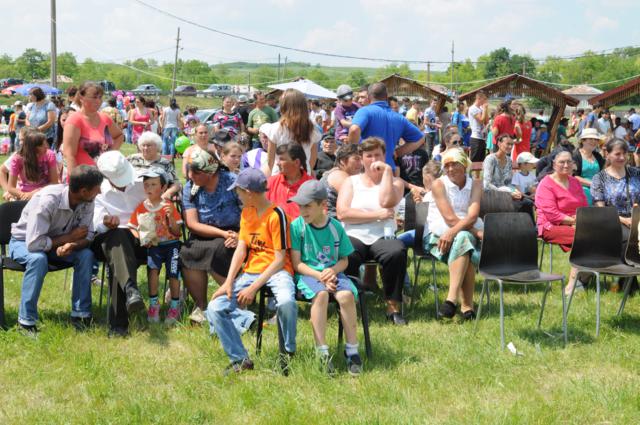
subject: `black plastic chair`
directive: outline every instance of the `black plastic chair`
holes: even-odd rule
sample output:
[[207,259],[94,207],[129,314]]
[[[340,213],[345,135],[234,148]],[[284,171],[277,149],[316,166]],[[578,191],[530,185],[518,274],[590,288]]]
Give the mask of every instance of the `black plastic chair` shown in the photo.
[[[370,338],[368,313],[366,305],[366,295],[360,279],[353,276],[349,276],[358,291],[358,303],[360,310],[361,323],[364,335],[365,351],[368,359],[372,357],[372,350]],[[260,288],[258,304],[259,304],[256,334],[256,354],[260,354],[262,343],[262,333],[266,312],[266,299],[274,295],[266,285]],[[284,342],[281,328],[277,320],[279,349],[281,354],[285,354]],[[342,345],[343,329],[342,321],[339,320],[338,339],[338,345]],[[296,293],[296,301],[310,302],[298,293]],[[330,297],[330,302],[334,302],[338,306],[337,302],[335,301],[334,297]]]
[[531,224],[531,217],[525,213],[490,213],[485,216],[484,236],[479,267],[479,271],[484,279],[476,320],[476,327],[481,315],[484,296],[488,289],[488,282],[493,280],[499,284],[501,348],[505,349],[503,283],[518,284],[547,283],[543,296],[540,314],[538,321],[538,329],[541,325],[547,296],[551,288],[551,282],[560,280],[562,288],[563,313],[562,326],[565,346],[567,341],[566,301],[564,291],[564,275],[544,273],[539,270],[537,259],[537,241],[535,229]]
[[432,284],[430,288],[434,292],[435,316],[438,320],[439,300],[436,273],[436,265],[437,259],[424,249],[424,241],[423,243],[425,225],[428,214],[428,204],[423,202],[415,205],[415,232],[414,245],[412,248],[414,256],[414,276],[412,288],[412,306],[415,295],[421,264],[423,260],[431,260]]
[[[640,253],[638,237],[638,225],[640,222],[640,207],[634,205],[632,212],[632,222],[629,237],[625,251],[625,262],[634,267],[640,272]],[[617,313],[618,317],[622,314],[632,286],[632,279],[628,279],[624,288],[624,294],[619,308]]]
[[[6,329],[6,324],[4,302],[4,269],[20,272],[25,272],[25,267],[11,259],[7,254],[7,247],[11,238],[11,228],[12,224],[18,222],[27,201],[13,201],[0,204],[0,298],[0,328]],[[73,267],[73,263],[61,262],[49,262],[48,271],[53,272],[62,270]]]
[[[484,190],[482,194],[479,217],[484,219],[485,215],[492,213],[515,212],[513,201],[510,193],[496,190]],[[531,221],[529,223],[531,226]]]
[[[622,235],[617,210],[613,207],[584,207],[577,210],[576,225],[574,240],[569,260],[572,266],[576,267],[578,271],[594,274],[596,278],[596,337],[599,336],[600,320],[600,274],[621,277],[632,277],[640,274],[639,270],[624,263],[621,258]],[[574,284],[567,307],[567,314],[570,307],[575,288]]]

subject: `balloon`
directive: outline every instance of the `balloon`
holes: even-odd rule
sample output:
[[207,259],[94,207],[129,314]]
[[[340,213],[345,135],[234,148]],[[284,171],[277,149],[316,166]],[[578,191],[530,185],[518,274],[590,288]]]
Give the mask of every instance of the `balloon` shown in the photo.
[[193,143],[191,141],[187,136],[183,135],[175,139],[175,148],[178,153],[183,154],[188,147]]

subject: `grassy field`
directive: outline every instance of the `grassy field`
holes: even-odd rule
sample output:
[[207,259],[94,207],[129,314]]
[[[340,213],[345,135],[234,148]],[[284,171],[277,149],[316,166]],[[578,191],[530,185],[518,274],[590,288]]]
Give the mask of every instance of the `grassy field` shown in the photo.
[[[133,322],[131,338],[109,339],[105,326],[106,308],[98,309],[98,288],[94,286],[94,313],[98,323],[88,332],[79,334],[68,324],[70,289],[64,289],[64,272],[48,275],[40,299],[41,331],[36,339],[23,336],[15,328],[20,291],[21,274],[5,272],[7,318],[10,329],[0,335],[0,424],[186,424],[217,423],[234,424],[335,423],[358,424],[558,424],[631,424],[640,422],[638,359],[640,355],[640,303],[632,297],[621,319],[614,316],[622,294],[604,293],[602,301],[603,322],[600,337],[595,339],[595,291],[577,294],[569,316],[569,345],[563,349],[561,334],[561,300],[558,286],[549,294],[542,331],[535,328],[542,291],[531,287],[526,295],[521,288],[508,287],[505,296],[507,341],[512,341],[522,354],[515,356],[500,347],[497,293],[493,291],[491,311],[480,323],[476,334],[472,323],[434,321],[433,294],[427,288],[429,267],[423,267],[419,297],[408,315],[409,325],[400,329],[385,322],[383,302],[377,295],[368,296],[374,357],[365,360],[365,373],[355,380],[342,371],[336,378],[326,377],[316,368],[308,304],[299,304],[298,349],[289,378],[280,375],[277,360],[277,331],[273,325],[265,329],[262,355],[254,356],[256,371],[226,378],[220,374],[228,362],[217,339],[209,336],[207,326],[196,327],[184,322],[172,329],[146,325],[142,318]],[[337,320],[331,315],[328,340],[341,372],[345,365],[336,346]],[[555,250],[554,271],[568,272],[567,255]],[[447,285],[447,266],[438,265],[438,279],[442,297]],[[255,335],[252,331],[242,338],[254,354]],[[144,294],[146,278],[142,268],[138,273]]]

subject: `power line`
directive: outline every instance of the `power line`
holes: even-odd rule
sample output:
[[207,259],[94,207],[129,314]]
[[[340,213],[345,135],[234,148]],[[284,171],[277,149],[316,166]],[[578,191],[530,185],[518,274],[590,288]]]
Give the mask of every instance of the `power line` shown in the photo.
[[[344,59],[360,60],[377,62],[394,63],[419,64],[450,64],[452,61],[416,60],[379,58],[344,55],[333,53],[302,49],[289,46],[257,40],[242,35],[234,34],[204,25],[177,15],[140,0],[133,0],[143,6],[162,14],[191,25],[219,34],[229,37],[264,46],[314,55]],[[636,48],[640,46],[626,46],[626,47],[606,49],[599,54],[597,53],[591,53],[561,57],[549,57],[553,59],[575,59],[588,56],[599,55],[606,55],[611,53],[603,53],[608,50],[612,52],[625,48]],[[461,61],[456,63],[464,63],[469,62],[475,64],[485,64],[489,62],[485,61]],[[540,59],[527,58],[537,62],[546,62],[548,58]]]

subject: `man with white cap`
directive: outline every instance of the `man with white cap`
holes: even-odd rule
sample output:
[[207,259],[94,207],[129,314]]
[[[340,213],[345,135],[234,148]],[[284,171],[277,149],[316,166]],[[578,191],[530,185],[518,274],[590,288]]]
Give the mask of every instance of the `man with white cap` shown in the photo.
[[135,181],[135,174],[132,166],[119,151],[110,151],[102,154],[97,161],[98,168],[105,178],[101,186],[101,192],[95,200],[94,225],[97,234],[93,244],[93,249],[97,257],[105,259],[109,266],[113,275],[113,287],[109,288],[112,295],[112,310],[108,313],[110,334],[124,336],[128,335],[128,315],[146,308],[137,287],[137,270],[140,258],[146,260],[146,252],[139,244],[127,227],[131,215],[136,208],[145,198],[142,181]]

